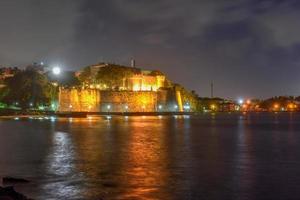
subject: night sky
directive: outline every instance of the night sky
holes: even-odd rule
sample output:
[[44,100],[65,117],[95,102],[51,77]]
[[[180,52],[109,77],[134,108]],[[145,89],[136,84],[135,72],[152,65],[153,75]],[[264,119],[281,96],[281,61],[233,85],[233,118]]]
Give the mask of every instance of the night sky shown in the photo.
[[129,65],[131,57],[135,57],[137,65],[149,69],[158,69],[166,73],[170,79],[183,85],[191,90],[195,90],[201,96],[210,96],[210,83],[213,79],[215,86],[215,95],[235,99],[242,97],[266,97],[276,95],[300,95],[300,0],[106,0],[0,0],[0,65],[24,65],[37,61],[42,61],[51,65],[59,64],[65,69],[78,69],[87,65],[103,61]]

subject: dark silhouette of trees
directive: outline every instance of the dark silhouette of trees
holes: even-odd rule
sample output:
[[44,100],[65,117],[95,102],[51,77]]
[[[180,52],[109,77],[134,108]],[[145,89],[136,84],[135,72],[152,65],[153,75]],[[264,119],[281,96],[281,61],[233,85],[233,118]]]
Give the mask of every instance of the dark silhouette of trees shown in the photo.
[[34,107],[40,105],[50,105],[52,99],[55,91],[53,88],[54,87],[48,80],[46,76],[31,68],[25,69],[27,70],[17,72],[13,77],[4,80],[6,86],[3,90],[3,96],[2,101],[10,105],[16,103],[23,108]]
[[99,70],[96,77],[96,81],[97,83],[106,85],[108,88],[112,89],[116,87],[122,86],[124,78],[125,79],[131,77],[135,74],[136,70],[135,68],[124,67],[122,66],[109,65],[99,69]]

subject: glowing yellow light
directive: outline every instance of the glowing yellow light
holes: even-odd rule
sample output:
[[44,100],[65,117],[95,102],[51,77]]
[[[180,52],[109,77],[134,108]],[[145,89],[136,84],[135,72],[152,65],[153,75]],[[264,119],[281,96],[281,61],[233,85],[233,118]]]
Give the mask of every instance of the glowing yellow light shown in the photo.
[[213,104],[210,106],[212,110],[215,110],[216,106]]
[[274,108],[277,109],[279,108],[279,104],[274,104]]
[[292,110],[298,107],[297,106],[297,105],[293,103],[289,103],[287,107]]
[[251,104],[251,100],[247,100],[246,104],[247,102],[247,104]]
[[136,84],[133,86],[133,91],[139,91],[140,89],[140,85]]

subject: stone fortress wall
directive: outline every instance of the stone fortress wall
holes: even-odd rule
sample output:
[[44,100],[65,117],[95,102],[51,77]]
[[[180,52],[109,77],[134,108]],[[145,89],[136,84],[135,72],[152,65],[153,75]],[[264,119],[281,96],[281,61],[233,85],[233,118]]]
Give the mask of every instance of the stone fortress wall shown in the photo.
[[61,112],[169,112],[182,111],[182,104],[180,92],[170,89],[166,90],[150,91],[105,91],[94,89],[84,89],[74,88],[70,89],[64,88],[60,88],[59,93],[59,106],[58,111]]

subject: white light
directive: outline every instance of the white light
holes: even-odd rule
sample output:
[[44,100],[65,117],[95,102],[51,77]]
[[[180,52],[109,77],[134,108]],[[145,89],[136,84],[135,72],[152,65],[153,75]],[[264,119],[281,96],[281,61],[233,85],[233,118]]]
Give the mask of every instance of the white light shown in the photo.
[[61,73],[61,69],[58,67],[53,67],[52,71],[54,75],[59,75]]
[[186,110],[190,110],[190,106],[188,105],[184,105],[184,109]]
[[173,107],[176,109],[179,107],[176,105]]
[[111,106],[109,105],[107,105],[107,109],[110,110]]
[[162,109],[162,105],[160,105],[158,106],[160,110]]
[[243,99],[239,99],[238,102],[239,104],[243,104],[244,102],[244,100]]

